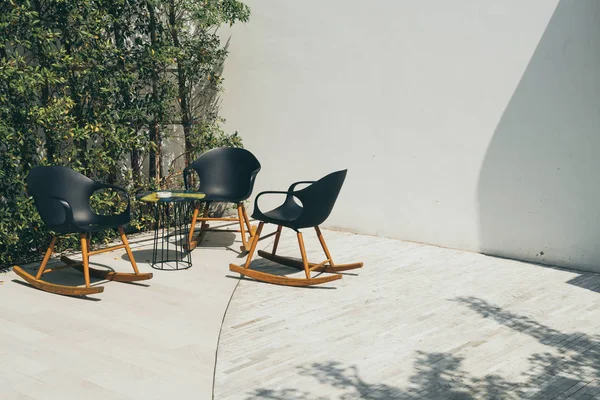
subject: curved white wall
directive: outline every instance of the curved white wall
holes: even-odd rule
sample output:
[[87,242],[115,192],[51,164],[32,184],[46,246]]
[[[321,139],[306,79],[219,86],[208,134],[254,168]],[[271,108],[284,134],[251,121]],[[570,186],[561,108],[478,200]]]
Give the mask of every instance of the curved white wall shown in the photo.
[[600,3],[596,0],[511,0],[483,2],[476,0],[385,0],[373,1],[341,0],[315,1],[247,0],[253,12],[250,22],[222,33],[230,42],[230,55],[225,66],[225,90],[223,108],[228,130],[237,130],[264,165],[255,190],[284,189],[293,181],[317,178],[336,169],[349,168],[348,178],[327,226],[360,232],[584,269],[600,270],[600,247],[595,243],[600,222],[599,157],[595,157],[600,141]]

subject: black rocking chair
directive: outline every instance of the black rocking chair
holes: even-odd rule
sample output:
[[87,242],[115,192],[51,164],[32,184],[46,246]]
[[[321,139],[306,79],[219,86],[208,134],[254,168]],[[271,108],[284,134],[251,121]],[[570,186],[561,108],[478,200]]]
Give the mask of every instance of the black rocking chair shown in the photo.
[[[82,252],[82,261],[78,262],[65,257],[60,258],[66,265],[46,268],[57,240],[57,235],[53,236],[35,277],[31,275],[18,266],[13,267],[14,272],[34,287],[44,291],[62,295],[81,296],[103,292],[104,288],[100,286],[90,287],[90,275],[98,278],[123,282],[130,282],[151,279],[153,273],[140,273],[122,227],[130,222],[130,211],[129,198],[125,190],[119,187],[94,181],[69,168],[61,166],[39,166],[32,169],[27,178],[28,193],[34,198],[35,204],[42,220],[48,228],[57,234],[79,233]],[[124,212],[114,215],[98,215],[92,211],[89,200],[94,192],[106,188],[122,191],[127,197],[128,205]],[[135,273],[125,273],[89,268],[89,256],[120,248],[125,248]],[[85,287],[60,285],[47,282],[41,279],[43,275],[63,268],[74,268],[83,272]],[[89,239],[90,233],[113,228],[118,228],[122,244],[98,250],[91,251]]]
[[[287,192],[277,191],[268,191],[259,193],[255,200],[255,205],[252,217],[260,222],[253,240],[244,266],[230,264],[230,270],[263,282],[291,286],[307,286],[324,283],[343,278],[339,272],[363,267],[363,262],[348,264],[335,264],[329,251],[319,227],[328,217],[331,212],[346,176],[347,170],[342,170],[330,174],[315,182],[311,181],[303,181],[292,184]],[[294,278],[272,274],[250,269],[251,260],[259,240],[269,237],[275,235],[274,243],[272,252],[258,251],[259,256],[280,264],[304,270],[306,278]],[[296,231],[302,259],[300,260],[276,255],[278,244],[283,226]],[[314,228],[326,257],[325,261],[318,263],[308,263],[302,234],[299,229]],[[258,199],[265,194],[286,194],[286,199],[282,205],[268,212],[262,212],[258,206]],[[278,225],[277,231],[262,238],[260,236],[265,223],[272,223]],[[333,275],[311,277],[311,271],[334,273]],[[302,184],[311,184],[304,189],[296,190],[296,186]],[[301,205],[297,204],[294,198],[300,200]]]
[[[198,202],[194,209],[189,235],[189,250],[191,251],[199,245],[206,231],[223,231],[219,229],[209,229],[208,221],[238,221],[240,228],[234,232],[241,232],[243,246],[242,250],[247,251],[256,231],[255,227],[251,226],[243,201],[247,200],[252,193],[256,176],[261,168],[260,163],[252,153],[242,148],[228,148],[224,147],[213,149],[204,153],[184,170],[184,181],[186,190],[190,189],[188,179],[191,172],[196,171],[200,181],[198,191],[205,195],[202,201]],[[237,203],[237,218],[208,218],[210,204],[214,202]],[[200,231],[196,237],[193,236],[197,221],[202,221]],[[198,215],[202,204],[204,204],[204,214],[199,219]],[[250,237],[246,237],[246,228]]]

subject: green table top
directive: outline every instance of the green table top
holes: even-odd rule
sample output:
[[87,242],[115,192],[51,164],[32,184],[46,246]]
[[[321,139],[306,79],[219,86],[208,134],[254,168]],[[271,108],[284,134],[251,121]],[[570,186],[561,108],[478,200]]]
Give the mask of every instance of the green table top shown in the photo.
[[169,190],[172,196],[165,198],[159,198],[157,193],[162,192],[167,192],[166,190],[164,191],[154,191],[146,194],[141,197],[140,200],[146,202],[150,202],[155,203],[159,202],[162,203],[182,201],[187,201],[200,200],[204,198],[205,194],[200,192],[181,190]]

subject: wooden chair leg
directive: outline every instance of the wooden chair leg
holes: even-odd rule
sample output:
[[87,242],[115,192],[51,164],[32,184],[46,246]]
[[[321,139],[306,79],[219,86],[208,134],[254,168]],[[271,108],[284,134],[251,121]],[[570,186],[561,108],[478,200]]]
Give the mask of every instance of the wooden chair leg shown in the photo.
[[320,229],[319,226],[315,226],[315,230],[320,243],[323,250],[328,260],[330,265],[333,266],[335,265],[333,261],[332,257],[329,251],[324,238]]
[[[199,246],[204,234],[208,229],[208,225],[205,218],[208,218],[210,202],[206,202],[204,203],[198,203],[194,211],[195,219],[192,220],[193,224],[190,228],[189,238],[189,252]],[[202,216],[202,220],[200,230],[194,239],[193,235],[195,230],[195,225],[197,221],[198,212],[201,204],[204,204],[204,208]]]
[[82,260],[83,268],[85,283],[86,288],[90,288],[90,282],[89,263],[88,240],[86,233],[81,233],[80,238],[82,253]]
[[[117,272],[89,267],[89,259],[90,253],[82,250],[82,263],[72,260],[66,257],[61,257],[61,260],[68,266],[83,272],[86,279],[86,285],[88,285],[89,277],[92,276],[96,278],[122,282],[133,282],[151,279],[154,275],[151,273],[140,273],[137,266],[135,259],[122,226],[118,227],[121,240],[123,244],[96,251],[90,254],[96,254],[116,249],[125,248],[127,254],[134,271],[134,273],[127,273]],[[82,249],[85,249],[84,244],[82,239]],[[86,237],[86,241],[89,243],[89,238]]]
[[264,282],[289,286],[303,287],[326,283],[343,278],[341,274],[336,274],[324,276],[320,276],[313,278],[310,277],[310,269],[305,250],[302,234],[298,231],[298,239],[302,257],[302,265],[307,278],[295,278],[268,273],[250,269],[253,254],[256,249],[263,228],[264,222],[260,222],[250,248],[244,267],[230,263],[229,267],[230,271],[236,272],[242,275]]
[[35,280],[36,279],[40,279],[43,274],[49,260],[53,252],[53,250],[57,240],[57,236],[53,236],[51,240],[50,244],[46,251],[45,255],[39,268],[37,272]]
[[242,239],[243,247],[244,250],[248,250],[248,245],[245,230],[244,221],[244,217],[242,207],[243,207],[242,203],[238,203],[237,208],[239,222],[240,226],[240,230]]
[[188,239],[188,243],[190,243],[191,244],[193,240],[193,236],[199,212],[199,211],[201,204],[202,203],[198,202],[195,207],[194,210],[191,223],[190,228]]
[[121,225],[118,229],[122,241],[124,245],[129,259],[135,273],[136,275],[140,274],[135,260],[127,239],[124,230],[122,226]]
[[[363,263],[361,262],[342,264],[334,264],[330,253],[325,242],[325,240],[319,228],[315,227],[320,243],[327,257],[323,262],[317,263],[305,262],[304,254],[302,260],[281,256],[261,250],[258,251],[258,255],[273,262],[295,268],[306,270],[307,266],[309,271],[325,272],[330,273],[337,273],[363,267]],[[302,252],[303,241],[300,248]],[[311,280],[318,279],[316,278],[311,278]],[[276,244],[273,249],[276,250]]]
[[315,230],[323,250],[326,256],[329,261],[329,266],[325,265],[322,270],[326,272],[339,272],[364,267],[362,262],[351,263],[345,264],[335,264],[329,251],[324,238],[319,227],[316,225]]
[[274,242],[272,253],[274,256],[276,253],[276,252],[280,238],[280,237],[282,230],[282,225],[279,225],[277,229],[277,231]]
[[254,235],[253,228],[250,222],[246,209],[244,204],[242,202],[242,209],[244,218],[249,234],[249,235],[251,239]]
[[[90,247],[88,234],[80,233],[80,240],[82,255],[82,262],[72,261],[64,256],[60,259],[66,259],[66,265],[50,268],[46,268],[47,263],[52,253],[57,238],[54,236],[43,260],[38,271],[38,277],[34,277],[17,266],[13,266],[13,271],[31,285],[36,288],[48,292],[62,295],[73,296],[86,296],[92,294],[102,293],[104,289],[102,286],[91,287],[90,276],[92,272],[89,266]],[[40,279],[43,274],[71,267],[78,269],[84,273],[85,287],[59,285],[46,282]]]
[[258,242],[260,238],[260,234],[263,228],[264,224],[264,222],[260,222],[260,223],[257,229],[256,234],[253,239],[248,253],[246,262],[244,266],[245,269],[248,269],[251,263],[253,254],[257,246]]
[[201,224],[200,233],[198,236],[200,236],[205,229],[207,229],[207,221],[204,219],[208,218],[209,214],[209,212],[210,202],[206,202],[205,205],[203,212],[203,218],[204,218]]
[[306,253],[302,234],[301,232],[297,232],[297,235],[301,253],[304,268],[307,280],[308,279],[310,279],[310,271]]

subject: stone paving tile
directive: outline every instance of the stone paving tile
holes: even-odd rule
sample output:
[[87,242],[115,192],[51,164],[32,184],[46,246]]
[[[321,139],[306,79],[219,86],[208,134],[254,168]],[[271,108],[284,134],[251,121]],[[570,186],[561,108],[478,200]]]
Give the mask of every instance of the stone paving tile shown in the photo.
[[[419,244],[324,230],[336,262],[365,261],[365,267],[321,288],[292,288],[241,280],[227,270],[228,262],[240,262],[235,234],[213,234],[204,247],[194,251],[194,267],[188,271],[157,272],[148,287],[108,282],[100,302],[88,302],[48,294],[14,283],[15,274],[3,275],[2,293],[12,302],[0,304],[0,399],[164,399],[177,394],[177,398],[210,399],[216,342],[227,301],[239,282],[223,325],[216,370],[215,399],[319,400],[340,399],[503,399],[600,398],[600,275],[557,269]],[[126,271],[130,267],[121,254],[106,253],[94,260]],[[286,232],[280,244],[280,252],[298,256],[294,235]],[[304,236],[310,259],[321,260],[319,242],[309,234]],[[142,240],[135,245],[141,258],[148,254]],[[81,281],[80,274],[66,272],[65,280]],[[271,269],[272,263],[256,259],[254,264]],[[151,270],[142,260],[138,260],[141,270]]]
[[[430,246],[326,230],[325,237],[336,262],[364,261],[366,267],[320,288],[290,288],[243,280],[237,289],[224,322],[220,343],[215,382],[215,399],[276,399],[280,400],[351,399],[507,399],[596,398],[600,393],[600,275],[554,268]],[[278,253],[299,256],[294,236],[288,233],[282,237]],[[311,260],[322,260],[318,242],[307,234],[305,240]],[[252,264],[259,268],[273,268],[272,263],[256,258]],[[288,269],[276,267],[278,272],[291,273]],[[261,243],[262,248],[269,248],[269,242]]]
[[[238,280],[229,278],[228,264],[237,260],[237,253],[231,250],[239,247],[240,242],[233,242],[240,236],[233,233],[214,233],[192,253],[193,265],[188,271],[159,271],[151,269],[146,260],[152,252],[148,236],[137,236],[130,239],[140,271],[154,272],[154,278],[141,285],[107,282],[103,293],[94,297],[101,300],[92,301],[50,294],[19,284],[21,280],[12,272],[0,275],[5,284],[0,286],[0,295],[4,300],[0,305],[0,400],[27,399],[43,400],[60,399],[142,400],[167,399],[175,394],[181,399],[211,399],[216,346],[221,323],[227,304]],[[129,272],[131,267],[123,250],[92,256],[91,261]],[[56,273],[54,279],[81,285],[84,281],[80,273],[64,270]]]

